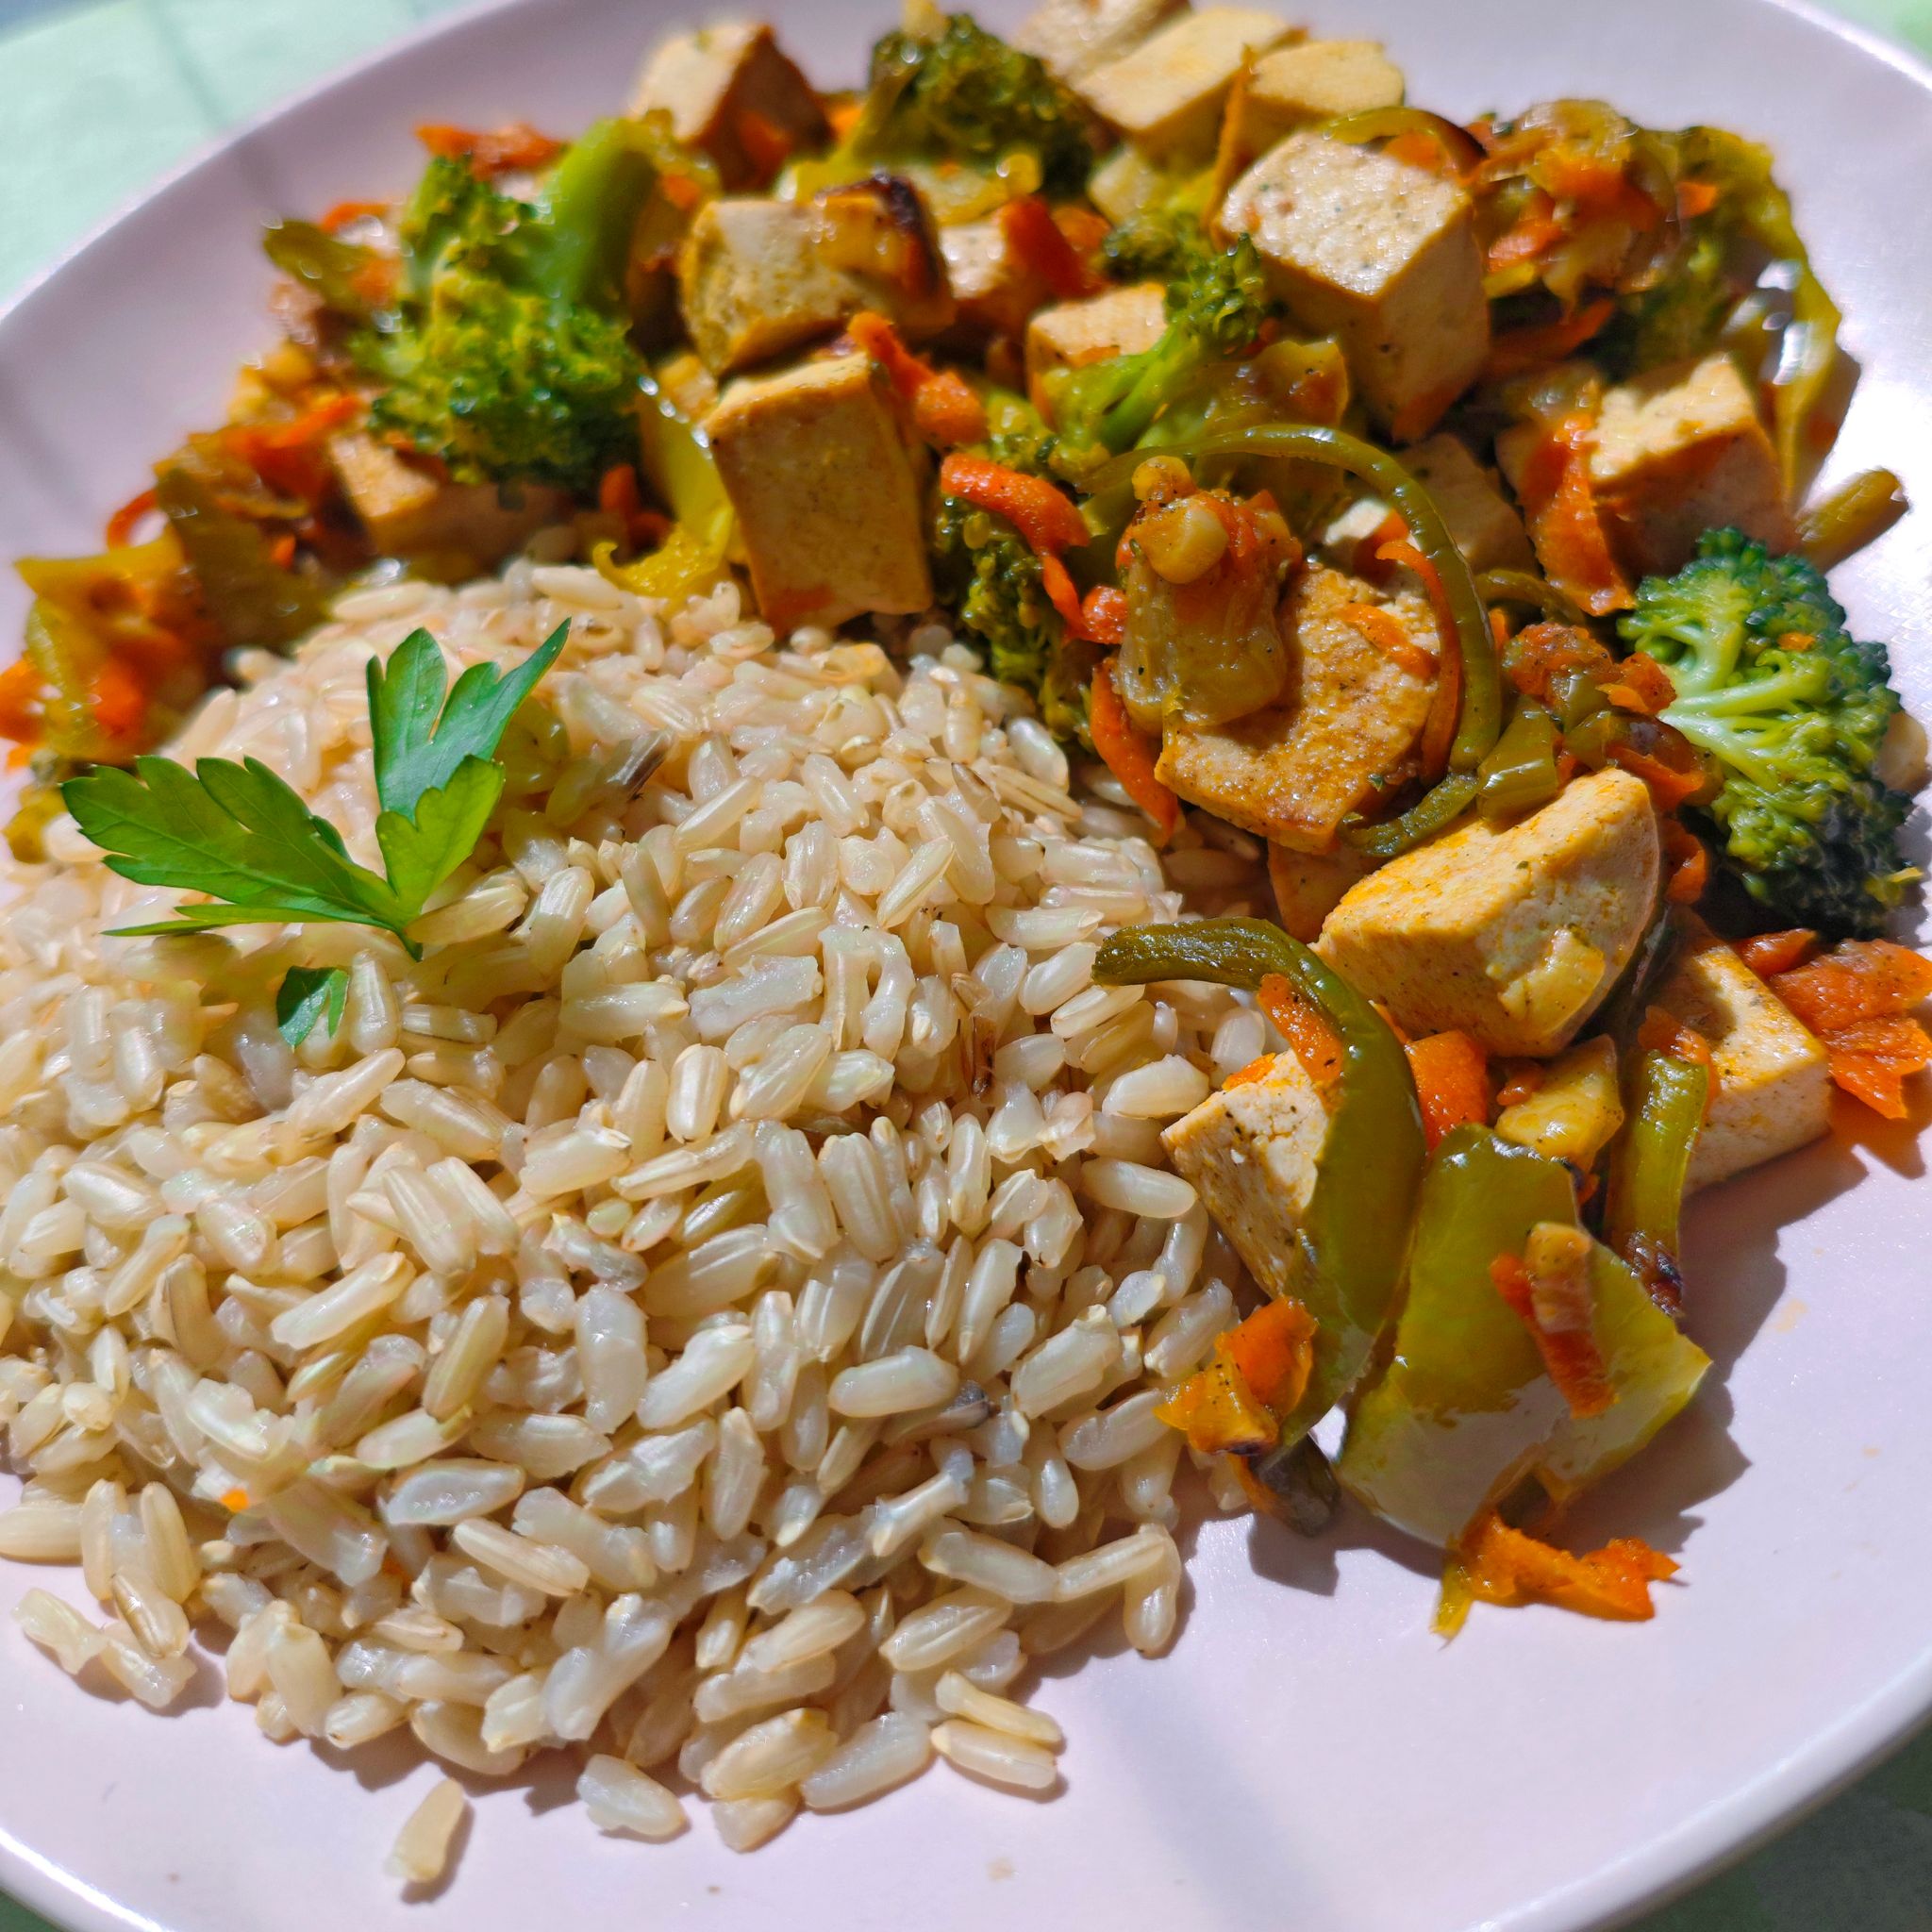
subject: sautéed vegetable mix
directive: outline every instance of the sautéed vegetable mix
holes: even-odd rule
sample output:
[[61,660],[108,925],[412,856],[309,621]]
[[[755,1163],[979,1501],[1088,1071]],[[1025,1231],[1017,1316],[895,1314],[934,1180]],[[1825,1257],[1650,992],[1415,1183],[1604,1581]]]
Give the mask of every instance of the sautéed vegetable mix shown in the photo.
[[[914,0],[851,91],[818,92],[765,25],[717,24],[655,48],[620,111],[578,133],[425,125],[422,177],[396,200],[289,213],[265,232],[277,338],[81,557],[21,561],[34,602],[0,705],[24,786],[7,833],[23,907],[0,955],[0,1421],[26,1493],[0,1521],[0,1555],[80,1560],[106,1623],[35,1591],[22,1620],[61,1663],[171,1702],[192,1624],[229,1624],[228,1681],[270,1732],[357,1746],[403,1723],[446,1762],[486,1775],[566,1748],[597,1824],[654,1839],[683,1828],[675,1766],[740,1848],[948,1759],[995,1783],[1051,1787],[1058,1726],[1005,1691],[1111,1606],[1145,1652],[1169,1641],[1179,1578],[1173,1474],[1317,1535],[1344,1498],[1441,1552],[1443,1632],[1483,1602],[1645,1620],[1675,1565],[1636,1537],[1569,1548],[1565,1506],[1667,1432],[1707,1370],[1679,1237],[1686,1195],[1826,1135],[1837,1089],[1890,1120],[1913,1108],[1932,964],[1886,935],[1920,885],[1899,844],[1925,753],[1879,642],[1854,637],[1824,576],[1906,508],[1887,473],[1811,494],[1840,327],[1766,149],[1720,128],[1646,129],[1600,101],[1508,104],[1465,126],[1415,103],[1390,51],[1238,6],[1050,0],[1009,41]],[[404,1832],[394,1869],[433,1878],[465,1802],[441,1787]]]

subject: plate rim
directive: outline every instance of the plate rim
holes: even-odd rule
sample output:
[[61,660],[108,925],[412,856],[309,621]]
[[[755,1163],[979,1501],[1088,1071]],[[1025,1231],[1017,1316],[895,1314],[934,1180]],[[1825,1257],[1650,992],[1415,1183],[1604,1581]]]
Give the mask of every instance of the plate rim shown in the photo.
[[[1760,1775],[1716,1796],[1660,1838],[1654,1838],[1583,1876],[1524,1899],[1486,1922],[1481,1932],[1614,1932],[1664,1907],[1737,1864],[1832,1801],[1922,1731],[1932,1729],[1932,1645],[1923,1655],[1843,1712],[1839,1720],[1770,1765]],[[23,315],[76,265],[142,211],[285,119],[423,47],[473,31],[495,16],[546,10],[568,13],[572,0],[471,0],[360,53],[202,142],[113,208],[33,272],[0,303],[0,347]],[[39,1853],[0,1823],[0,1894],[42,1918],[58,1932],[164,1932],[158,1923]],[[1738,0],[1839,41],[1907,79],[1932,102],[1932,58],[1817,0]],[[1651,1874],[1634,1890],[1628,1882],[1640,1866]]]

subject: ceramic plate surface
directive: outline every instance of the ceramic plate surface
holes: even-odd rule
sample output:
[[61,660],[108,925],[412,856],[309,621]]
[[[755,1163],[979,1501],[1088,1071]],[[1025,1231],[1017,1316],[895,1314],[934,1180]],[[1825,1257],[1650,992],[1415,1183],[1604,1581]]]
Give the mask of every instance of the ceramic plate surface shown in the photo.
[[[342,1764],[308,1746],[270,1747],[208,1669],[189,1709],[165,1721],[77,1690],[0,1617],[0,1884],[75,1932],[127,1925],[178,1932],[520,1932],[555,1924],[802,1932],[961,1932],[989,1924],[1177,1932],[1292,1926],[1296,1932],[1571,1932],[1635,1911],[1826,1792],[1932,1709],[1932,1555],[1924,1493],[1932,1460],[1932,1203],[1913,1135],[1865,1119],[1829,1144],[1700,1200],[1690,1227],[1690,1328],[1719,1365],[1693,1411],[1591,1504],[1582,1530],[1641,1533],[1683,1561],[1653,1624],[1617,1627],[1548,1611],[1482,1612],[1447,1650],[1429,1635],[1434,1564],[1354,1516],[1318,1543],[1238,1522],[1208,1524],[1192,1552],[1191,1609],[1170,1657],[1058,1661],[1037,1696],[1070,1733],[1064,1792],[1042,1804],[986,1790],[941,1766],[885,1803],[841,1819],[808,1818],[748,1858],[725,1852],[704,1823],[668,1848],[599,1838],[572,1805],[562,1770],[482,1797],[456,1877],[430,1902],[405,1906],[381,1868],[394,1831],[436,1774],[400,1750]],[[190,168],[92,242],[0,319],[0,552],[83,550],[158,453],[220,413],[236,361],[267,341],[259,221],[402,188],[421,163],[409,128],[422,120],[571,129],[616,107],[636,58],[676,16],[648,0],[520,0],[441,27],[326,86]],[[1883,460],[1932,504],[1932,79],[1840,28],[1763,0],[1296,0],[1313,29],[1385,39],[1422,102],[1462,117],[1566,92],[1604,96],[1653,125],[1709,120],[1774,142],[1862,375],[1831,474]],[[1857,625],[1894,640],[1907,702],[1932,716],[1932,516],[1917,513],[1839,577]],[[822,84],[849,82],[891,0],[774,0],[770,15]],[[64,1580],[0,1563],[0,1612],[32,1584]],[[0,638],[19,635],[19,588],[0,585]]]

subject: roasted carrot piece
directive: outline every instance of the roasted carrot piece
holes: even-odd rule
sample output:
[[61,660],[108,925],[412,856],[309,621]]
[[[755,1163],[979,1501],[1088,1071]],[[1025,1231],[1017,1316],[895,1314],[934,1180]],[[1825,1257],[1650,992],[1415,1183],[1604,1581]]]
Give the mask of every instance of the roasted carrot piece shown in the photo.
[[1341,1075],[1341,1042],[1327,1020],[1310,1002],[1303,998],[1284,975],[1269,974],[1261,981],[1257,992],[1258,1003],[1290,1045],[1311,1082],[1327,1096]]
[[1121,701],[1112,679],[1110,663],[1105,662],[1095,668],[1091,691],[1089,725],[1095,750],[1133,800],[1157,825],[1160,843],[1173,835],[1180,820],[1180,801],[1156,775],[1157,747],[1133,723]]
[[[1617,1539],[1593,1553],[1575,1555],[1557,1549],[1502,1523],[1493,1513],[1486,1512],[1465,1536],[1452,1567],[1464,1598],[1511,1606],[1536,1600],[1581,1613],[1619,1621],[1647,1621],[1655,1614],[1649,1585],[1674,1575],[1679,1566],[1638,1538]],[[1445,1605],[1453,1592],[1445,1581]]]
[[1086,524],[1072,501],[1050,482],[981,457],[954,453],[942,459],[939,480],[943,492],[1008,521],[1036,553],[1043,555],[1084,545],[1090,538]]
[[1450,1030],[1409,1041],[1405,1049],[1423,1111],[1425,1136],[1432,1150],[1452,1128],[1464,1124],[1486,1124],[1490,1119],[1491,1081],[1487,1057],[1479,1044],[1464,1032]]
[[1736,949],[1744,963],[1761,977],[1768,980],[1804,963],[1816,950],[1819,936],[1811,929],[1796,928],[1778,932],[1757,935],[1738,941]]

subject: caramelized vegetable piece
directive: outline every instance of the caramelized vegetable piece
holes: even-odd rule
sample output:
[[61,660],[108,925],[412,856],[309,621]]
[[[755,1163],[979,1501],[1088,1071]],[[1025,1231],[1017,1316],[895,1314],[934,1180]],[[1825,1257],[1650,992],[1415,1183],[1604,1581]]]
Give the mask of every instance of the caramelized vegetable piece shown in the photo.
[[1491,1100],[1491,1082],[1488,1059],[1481,1047],[1465,1033],[1451,1029],[1408,1041],[1405,1048],[1421,1103],[1428,1146],[1433,1150],[1451,1130],[1459,1125],[1488,1124]]
[[1115,660],[1110,659],[1095,667],[1090,699],[1089,726],[1095,750],[1135,803],[1154,823],[1162,843],[1172,837],[1180,821],[1180,801],[1157,776],[1158,742],[1139,727],[1121,702],[1116,688]]
[[1775,975],[1770,983],[1780,999],[1824,1043],[1834,1082],[1887,1119],[1907,1118],[1903,1081],[1932,1065],[1932,1039],[1910,1014],[1932,994],[1932,961],[1893,941],[1847,940],[1830,953]]
[[1579,1556],[1555,1548],[1502,1523],[1493,1513],[1487,1513],[1458,1546],[1445,1574],[1435,1627],[1440,1635],[1454,1636],[1475,1600],[1512,1607],[1534,1601],[1612,1621],[1647,1621],[1655,1614],[1648,1585],[1675,1575],[1678,1565],[1639,1539],[1617,1539],[1597,1551]]

